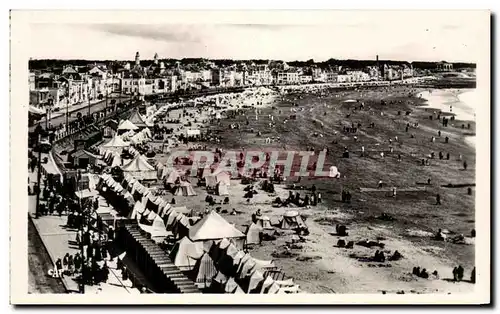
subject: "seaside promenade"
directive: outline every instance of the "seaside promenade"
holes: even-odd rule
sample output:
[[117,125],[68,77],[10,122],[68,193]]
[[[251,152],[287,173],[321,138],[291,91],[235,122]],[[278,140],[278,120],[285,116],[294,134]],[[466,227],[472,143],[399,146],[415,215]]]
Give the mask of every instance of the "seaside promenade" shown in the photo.
[[[68,108],[68,115],[69,113],[68,122],[74,121],[77,117],[77,113],[80,112],[84,115],[88,114],[89,107],[89,103],[87,102],[85,103],[81,103],[77,105],[74,105]],[[51,118],[47,121],[54,126],[62,123],[66,123],[66,108],[61,106],[60,111],[51,113]],[[98,100],[90,103],[90,109],[91,113],[97,112],[101,111],[106,108],[106,100]],[[127,101],[131,98],[123,96],[124,97],[109,97],[107,106],[111,108],[111,100],[113,99],[118,102]],[[40,121],[31,126],[28,130],[33,131],[38,124],[45,128],[45,116]]]
[[[36,195],[30,195],[28,198],[28,214],[48,253],[54,266],[58,258],[62,259],[66,253],[73,255],[80,251],[75,241],[77,230],[66,228],[67,215],[57,216],[59,215],[49,215],[36,218]],[[123,294],[140,294],[139,290],[134,288],[130,279],[122,280],[122,275],[121,270],[118,270],[116,265],[117,259],[112,260],[107,259],[107,264],[110,271],[107,282],[91,286],[85,285],[85,293],[96,294],[104,293]],[[79,289],[78,282],[72,277],[65,276],[61,279],[67,293],[79,293]],[[29,172],[30,186],[37,180],[37,169],[33,172]],[[104,199],[99,198],[99,210],[103,210],[108,207]],[[44,269],[40,275],[48,276],[49,269]],[[43,190],[43,176],[42,178],[41,190]]]

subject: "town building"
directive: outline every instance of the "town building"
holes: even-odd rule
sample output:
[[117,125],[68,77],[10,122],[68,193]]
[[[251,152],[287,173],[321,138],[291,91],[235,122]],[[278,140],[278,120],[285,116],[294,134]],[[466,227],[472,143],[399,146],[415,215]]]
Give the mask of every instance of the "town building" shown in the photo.
[[[119,81],[120,88],[122,93],[130,95],[150,95],[156,93],[161,93],[172,92],[176,90],[178,86],[178,81],[173,72],[167,70],[164,63],[159,61],[158,54],[154,54],[153,64],[147,67],[141,66],[140,55],[138,51],[135,56],[134,66],[132,68],[129,63],[125,64],[124,68],[120,70],[116,81]],[[192,73],[183,71],[179,73],[181,77],[181,81],[188,81],[187,76],[192,76]],[[113,79],[111,84],[115,87],[115,79]]]
[[287,85],[296,84],[300,83],[299,74],[299,72],[293,69],[289,68],[290,69],[278,72],[277,73],[276,80],[276,84],[279,85]]
[[438,71],[442,71],[446,72],[453,71],[453,64],[449,63],[445,61],[440,61],[442,62],[437,63],[436,68]]
[[350,75],[350,81],[353,82],[366,82],[370,80],[370,75],[367,73],[363,71],[356,70],[354,71],[346,71],[346,73],[349,77]]
[[300,83],[304,84],[311,83],[313,80],[312,75],[300,75]]

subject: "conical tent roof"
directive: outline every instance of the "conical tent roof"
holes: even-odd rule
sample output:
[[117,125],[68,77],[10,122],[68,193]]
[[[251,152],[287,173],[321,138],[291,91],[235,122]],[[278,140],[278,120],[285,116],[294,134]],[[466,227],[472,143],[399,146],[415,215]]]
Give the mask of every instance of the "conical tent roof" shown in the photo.
[[133,112],[128,119],[131,122],[138,127],[146,127],[148,126],[137,110]]
[[135,124],[128,120],[122,120],[119,125],[118,128],[118,130],[137,130],[138,128]]
[[189,232],[189,238],[193,241],[207,240],[211,239],[236,238],[242,238],[246,236],[240,231],[233,226],[217,213],[215,211],[211,211],[210,213],[206,215],[192,227]]
[[129,171],[133,172],[138,171],[155,171],[154,167],[149,164],[145,158],[141,155],[137,155],[133,160],[124,166],[122,167],[123,171]]
[[105,144],[104,143],[101,147],[105,148],[112,147],[125,147],[130,146],[130,144],[125,142],[120,136],[116,135],[115,136],[115,137]]

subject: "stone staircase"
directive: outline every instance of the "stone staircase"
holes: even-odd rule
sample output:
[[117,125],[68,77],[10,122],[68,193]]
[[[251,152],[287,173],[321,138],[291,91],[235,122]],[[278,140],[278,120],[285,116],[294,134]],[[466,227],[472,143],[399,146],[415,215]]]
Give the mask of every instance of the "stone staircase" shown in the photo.
[[187,278],[171,261],[166,252],[162,249],[153,241],[147,238],[143,231],[135,224],[128,224],[119,230],[117,239],[126,250],[128,258],[131,258],[154,285],[153,289],[160,293],[201,293],[193,281]]

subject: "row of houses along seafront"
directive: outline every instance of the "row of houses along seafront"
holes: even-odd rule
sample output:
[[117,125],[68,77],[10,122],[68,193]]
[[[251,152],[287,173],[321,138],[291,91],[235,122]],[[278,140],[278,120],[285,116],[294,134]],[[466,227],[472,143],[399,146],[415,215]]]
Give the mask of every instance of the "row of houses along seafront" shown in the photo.
[[398,80],[415,76],[412,65],[390,66],[386,64],[358,69],[351,69],[335,66],[328,69],[322,69],[315,66],[301,67],[292,67],[282,61],[270,61],[264,64],[246,63],[233,64],[217,68],[213,62],[205,61],[196,64],[166,63],[159,60],[158,54],[154,55],[153,62],[141,60],[139,52],[137,52],[133,63],[116,61],[114,65],[93,63],[86,66],[77,66],[67,65],[61,69],[48,69],[44,71],[29,72],[30,105],[37,107],[53,106],[59,108],[101,99],[113,93],[119,93],[127,95],[147,95],[174,92],[178,90],[198,89],[216,87],[283,85],[305,84],[314,82],[325,83],[361,82],[379,80]]

